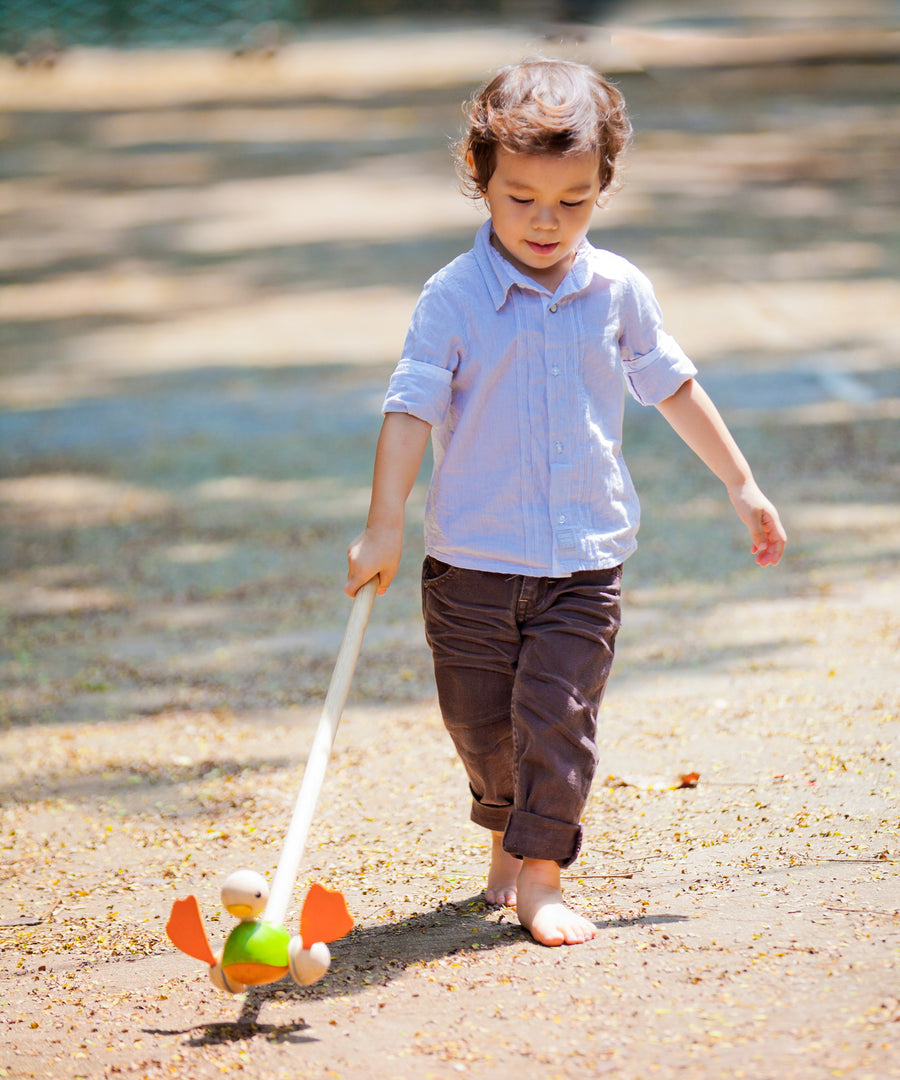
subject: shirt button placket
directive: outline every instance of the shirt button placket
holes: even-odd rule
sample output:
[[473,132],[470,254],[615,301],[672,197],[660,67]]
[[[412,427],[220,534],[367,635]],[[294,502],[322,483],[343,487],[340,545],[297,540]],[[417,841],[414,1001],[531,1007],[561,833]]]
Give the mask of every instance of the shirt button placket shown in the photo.
[[[559,551],[571,545],[566,528],[569,517],[565,503],[561,504],[564,490],[568,485],[561,477],[565,474],[557,471],[557,467],[565,465],[565,442],[559,436],[565,426],[566,384],[558,381],[563,374],[562,365],[559,359],[562,348],[559,337],[562,326],[554,319],[548,323],[548,343],[552,342],[556,356],[552,358],[548,370],[556,385],[548,396],[552,404],[549,417],[549,435],[552,451],[550,504],[554,531],[552,561],[553,565],[558,568]],[[547,306],[548,317],[557,314],[559,309],[555,301]]]

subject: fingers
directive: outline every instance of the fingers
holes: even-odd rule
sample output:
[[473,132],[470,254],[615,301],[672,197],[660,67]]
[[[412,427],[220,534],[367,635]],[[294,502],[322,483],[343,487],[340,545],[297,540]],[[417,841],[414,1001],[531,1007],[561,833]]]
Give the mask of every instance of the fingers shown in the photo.
[[756,557],[757,564],[761,566],[776,566],[783,555],[787,537],[774,506],[770,511],[763,510],[760,516],[759,526],[752,530],[754,542],[751,551]]
[[379,581],[376,593],[383,597],[394,575],[387,575],[384,570],[376,574],[371,572],[367,573],[358,569],[354,570],[352,564],[344,589],[345,593],[353,599],[356,595],[359,589],[377,575]]
[[751,551],[755,555],[757,564],[761,567],[777,565],[782,553],[774,549],[766,543],[758,545],[754,545]]
[[351,547],[348,551],[348,576],[344,588],[345,593],[353,599],[359,590],[373,575],[366,575],[360,568],[355,559]]
[[367,582],[371,581],[374,577],[378,577],[378,585],[376,589],[376,595],[380,596],[384,596],[388,589],[393,579],[394,575],[387,575],[383,572],[376,575],[372,574],[349,578],[344,588],[345,593],[354,599],[358,592]]
[[361,574],[355,568],[355,558],[354,545],[350,545],[347,552],[348,562],[348,577],[344,589],[345,593],[351,598],[355,598],[356,594],[365,582]]

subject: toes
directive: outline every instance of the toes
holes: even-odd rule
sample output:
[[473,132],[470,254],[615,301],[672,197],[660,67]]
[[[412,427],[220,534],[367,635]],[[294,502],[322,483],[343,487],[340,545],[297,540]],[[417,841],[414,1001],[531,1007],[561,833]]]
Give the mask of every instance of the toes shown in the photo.
[[596,928],[593,924],[567,909],[564,908],[560,911],[548,911],[538,912],[527,928],[538,943],[550,947],[580,944],[593,939],[596,935]]
[[579,944],[593,939],[597,935],[596,927],[588,921],[578,917],[578,920],[567,927],[564,931],[566,944]]
[[567,942],[571,944],[583,943],[593,939],[596,935],[596,929],[591,923],[584,927],[578,927],[574,932]]

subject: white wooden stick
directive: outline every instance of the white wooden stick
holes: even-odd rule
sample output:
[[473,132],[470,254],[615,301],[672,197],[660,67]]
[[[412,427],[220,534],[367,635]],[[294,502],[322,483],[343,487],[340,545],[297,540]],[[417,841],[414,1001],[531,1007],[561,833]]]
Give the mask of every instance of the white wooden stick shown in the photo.
[[310,826],[322,785],[334,740],[349,690],[367,624],[376,595],[377,579],[373,579],[359,590],[354,600],[311,749],[309,754],[287,834],[263,916],[264,920],[283,925],[303,854]]

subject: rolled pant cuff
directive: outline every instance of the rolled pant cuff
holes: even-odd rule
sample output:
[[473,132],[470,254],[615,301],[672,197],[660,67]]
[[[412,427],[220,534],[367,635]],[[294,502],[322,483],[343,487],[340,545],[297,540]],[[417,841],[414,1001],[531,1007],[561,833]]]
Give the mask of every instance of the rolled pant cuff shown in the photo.
[[512,810],[503,838],[503,849],[516,857],[555,861],[563,868],[569,866],[577,857],[581,848],[582,832],[580,825],[575,825],[523,811]]
[[471,813],[471,820],[476,824],[493,832],[503,833],[506,829],[511,811],[511,806],[500,806],[484,804],[473,798]]

